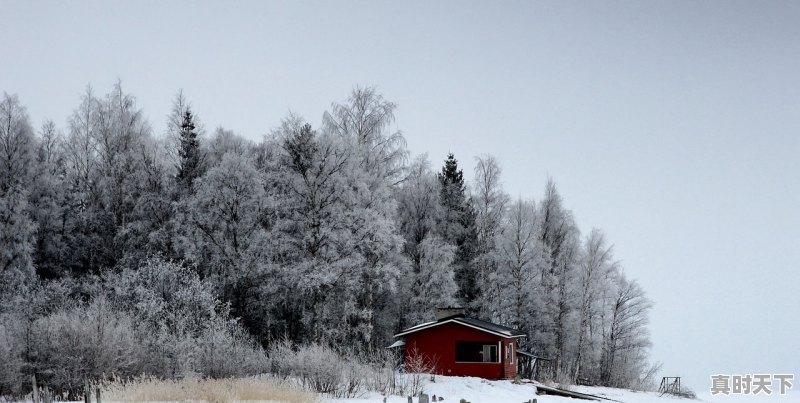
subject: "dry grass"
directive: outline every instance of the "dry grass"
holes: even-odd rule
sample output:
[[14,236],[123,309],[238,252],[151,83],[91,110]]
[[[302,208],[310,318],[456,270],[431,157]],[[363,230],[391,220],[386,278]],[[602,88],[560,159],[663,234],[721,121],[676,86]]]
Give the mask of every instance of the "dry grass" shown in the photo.
[[101,385],[103,402],[206,402],[217,403],[240,402],[269,402],[310,403],[315,402],[315,395],[301,390],[289,384],[280,382],[272,378],[256,378],[220,379],[216,380],[206,379],[162,380],[152,378],[141,378],[131,381],[121,381],[107,382]]

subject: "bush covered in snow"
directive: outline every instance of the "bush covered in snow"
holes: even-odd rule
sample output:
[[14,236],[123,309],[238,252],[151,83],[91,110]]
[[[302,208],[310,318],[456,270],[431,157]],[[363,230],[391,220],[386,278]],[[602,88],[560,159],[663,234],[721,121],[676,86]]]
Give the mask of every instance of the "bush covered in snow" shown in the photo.
[[[181,378],[187,376],[200,376],[218,378],[265,373],[269,365],[264,351],[238,323],[230,318],[226,307],[215,298],[210,285],[200,280],[195,273],[176,264],[157,260],[150,260],[137,270],[127,270],[98,279],[95,287],[74,289],[69,285],[28,290],[14,304],[14,308],[0,316],[0,357],[4,363],[0,368],[0,395],[18,395],[29,388],[30,375],[36,373],[40,386],[46,386],[57,393],[80,395],[85,379],[100,380],[114,376],[124,378],[145,374],[165,378]],[[83,294],[84,303],[78,297],[71,303],[50,308],[49,302],[65,294]]]
[[303,388],[319,393],[324,393],[336,397],[358,397],[368,386],[366,379],[370,369],[353,355],[349,354],[341,354],[328,346],[316,343],[303,346],[296,346],[286,340],[274,344],[269,351],[270,368],[273,374],[283,377],[290,377],[296,379]]
[[357,354],[338,351],[326,345],[315,343],[304,345],[296,345],[286,340],[273,343],[268,351],[271,373],[282,379],[293,379],[307,390],[327,394],[333,397],[357,397],[369,392],[375,392],[384,395],[415,395],[422,391],[430,376],[430,366],[409,368],[403,372],[398,369],[398,356],[385,350],[369,354]]

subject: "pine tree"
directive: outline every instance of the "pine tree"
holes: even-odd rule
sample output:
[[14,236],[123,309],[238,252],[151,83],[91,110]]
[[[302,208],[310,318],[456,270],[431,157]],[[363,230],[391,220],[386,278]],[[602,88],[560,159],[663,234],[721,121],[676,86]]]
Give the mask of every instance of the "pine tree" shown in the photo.
[[475,213],[466,195],[466,188],[463,177],[463,171],[458,167],[458,162],[453,153],[449,153],[442,169],[438,176],[441,187],[440,194],[440,202],[444,211],[440,234],[446,242],[456,246],[455,258],[453,263],[455,274],[455,280],[458,286],[457,298],[465,305],[470,305],[475,299],[477,295],[477,288],[474,267],[471,263],[476,254],[476,241]]
[[202,157],[200,151],[200,146],[193,115],[190,109],[187,107],[183,114],[179,132],[180,147],[178,152],[179,162],[177,167],[178,171],[176,177],[179,190],[189,193],[193,193],[194,180],[200,176],[202,167]]

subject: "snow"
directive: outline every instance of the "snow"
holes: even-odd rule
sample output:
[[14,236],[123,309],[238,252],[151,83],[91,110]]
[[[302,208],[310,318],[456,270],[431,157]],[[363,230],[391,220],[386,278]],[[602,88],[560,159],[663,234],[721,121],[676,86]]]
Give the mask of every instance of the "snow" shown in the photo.
[[[534,386],[530,384],[516,384],[509,380],[491,381],[474,377],[462,377],[436,376],[435,382],[428,382],[423,389],[430,396],[444,397],[443,403],[458,403],[462,398],[472,403],[522,403],[534,398],[540,403],[575,403],[591,401],[556,396],[536,395]],[[742,403],[800,403],[800,393],[791,392],[784,396],[777,395],[765,396],[712,396],[707,392],[698,392],[698,400],[694,400],[665,395],[661,396],[654,392],[641,392],[622,389],[599,387],[574,386],[569,389],[579,392],[596,395],[624,403],[685,403],[702,402],[715,403],[719,402]],[[321,399],[325,403],[350,403],[383,402],[383,396],[376,393],[369,393],[362,397],[347,399]],[[388,396],[386,403],[408,403],[407,396]],[[413,403],[418,403],[415,397]]]

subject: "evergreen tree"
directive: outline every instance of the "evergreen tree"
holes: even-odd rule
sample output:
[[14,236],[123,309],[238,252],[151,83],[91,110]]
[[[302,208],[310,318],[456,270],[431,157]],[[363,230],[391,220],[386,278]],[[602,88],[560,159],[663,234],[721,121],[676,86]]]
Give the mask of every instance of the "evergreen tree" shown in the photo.
[[176,179],[179,191],[184,192],[192,193],[195,179],[200,176],[202,167],[202,159],[198,134],[191,110],[187,107],[183,114],[179,132],[179,139],[180,141],[178,153],[179,159],[177,170]]
[[466,188],[463,177],[463,171],[459,168],[457,159],[450,152],[438,177],[440,184],[440,202],[444,210],[440,234],[446,242],[456,246],[455,256],[453,264],[455,275],[455,280],[458,286],[457,297],[465,306],[469,306],[475,301],[477,294],[476,274],[472,262],[476,255],[476,242],[477,236],[475,222],[475,213],[466,195]]

